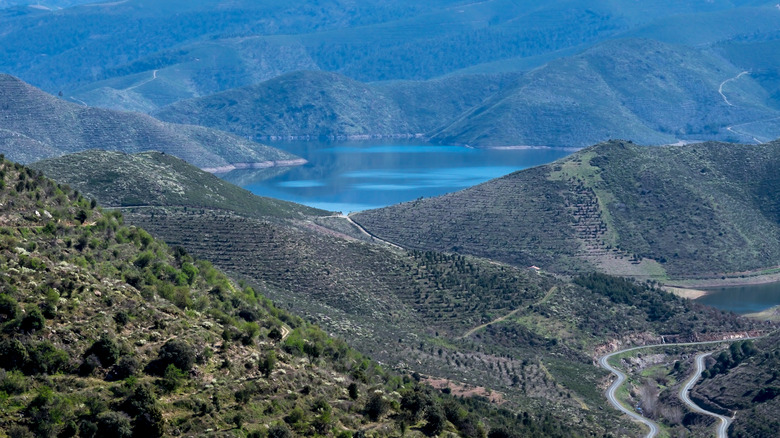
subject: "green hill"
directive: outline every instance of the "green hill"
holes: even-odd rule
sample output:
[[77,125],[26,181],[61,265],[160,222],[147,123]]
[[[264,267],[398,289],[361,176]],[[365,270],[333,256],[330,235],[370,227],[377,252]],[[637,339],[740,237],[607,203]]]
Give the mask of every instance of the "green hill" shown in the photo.
[[444,120],[452,118],[483,101],[511,80],[511,76],[467,76],[428,81],[402,81],[372,84],[365,84],[337,74],[322,72],[295,72],[259,84],[173,104],[154,113],[156,117],[172,122],[202,125],[253,138],[284,137],[351,137],[356,138],[376,136],[412,135],[426,132],[435,128]]
[[[458,395],[480,396],[503,401],[503,406],[516,414],[524,412],[534,418],[551,418],[571,433],[600,436],[608,432],[618,435],[635,435],[637,430],[609,408],[599,388],[605,384],[606,373],[593,365],[593,358],[616,344],[659,342],[664,339],[690,340],[701,333],[716,336],[752,329],[758,324],[678,298],[649,285],[603,276],[585,276],[572,283],[552,275],[472,257],[429,251],[400,250],[359,240],[362,234],[342,218],[332,217],[274,221],[227,211],[198,208],[150,207],[124,210],[127,222],[140,226],[174,246],[180,246],[242,280],[278,303],[342,338],[364,353],[400,371],[420,374],[422,379]],[[119,177],[115,183],[103,186],[121,188]],[[604,409],[597,418],[588,413]]]
[[463,191],[436,198],[420,200],[357,214],[353,218],[376,236],[410,248],[457,252],[482,256],[521,266],[537,265],[556,272],[581,272],[594,269],[616,274],[658,279],[720,276],[726,273],[759,270],[780,265],[780,222],[778,214],[778,165],[780,142],[752,146],[717,143],[692,144],[687,146],[641,147],[618,140],[588,148],[552,164],[518,172]]
[[299,159],[291,154],[208,128],[164,123],[145,115],[91,108],[63,101],[45,93],[11,76],[0,74],[0,151],[18,162],[29,162],[97,147],[132,153],[148,150],[156,150],[177,156],[199,167],[211,168],[240,163],[284,162]]
[[[288,202],[258,197],[247,191],[199,169],[173,156],[157,152],[146,152],[130,155],[120,152],[91,150],[33,163],[30,167],[58,181],[66,181],[70,186],[89,198],[100,200],[101,205],[110,207],[153,206],[185,207],[229,210],[256,217],[279,217],[290,218],[330,214],[323,211]],[[93,169],[87,173],[83,169]]]
[[470,437],[480,436],[487,430],[513,429],[519,436],[573,436],[547,415],[519,421],[512,413],[480,401],[461,402],[418,384],[412,377],[391,373],[304,320],[274,306],[259,290],[230,280],[207,262],[193,258],[182,247],[170,248],[138,227],[124,225],[121,213],[104,211],[78,193],[51,181],[28,168],[2,160],[0,164],[0,405],[0,428],[3,436],[115,436],[119,437],[188,435],[197,436],[347,436],[368,432],[373,436],[395,436],[401,429],[409,436],[433,436],[446,431]]
[[584,146],[613,138],[626,138],[642,144],[676,143],[679,139],[700,140],[711,139],[752,142],[757,135],[763,141],[774,139],[780,132],[773,132],[769,138],[764,132],[748,135],[754,131],[734,132],[728,126],[775,118],[780,114],[769,105],[767,92],[751,77],[728,83],[722,90],[731,98],[726,102],[719,92],[721,83],[741,73],[736,67],[718,57],[693,49],[642,39],[610,40],[578,55],[557,60],[529,72],[520,80],[430,134],[436,142],[466,144],[477,146],[513,145]]
[[199,99],[182,102],[155,113],[160,118],[166,120],[213,127],[253,138],[266,137],[312,136],[317,137],[405,133],[414,132],[396,103],[369,86],[336,74],[317,72],[296,72],[272,79],[262,84],[229,91]]

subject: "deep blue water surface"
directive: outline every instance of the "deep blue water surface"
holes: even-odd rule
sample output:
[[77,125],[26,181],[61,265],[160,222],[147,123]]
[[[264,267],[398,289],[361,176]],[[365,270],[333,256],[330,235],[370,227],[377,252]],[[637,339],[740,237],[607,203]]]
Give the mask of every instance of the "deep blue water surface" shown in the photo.
[[759,312],[775,306],[780,305],[780,283],[712,288],[705,289],[711,293],[696,300],[697,301],[723,310],[732,311],[739,314],[743,314]]
[[265,180],[252,180],[234,172],[225,177],[258,195],[291,201],[331,211],[350,212],[382,207],[423,197],[431,197],[467,188],[521,169],[548,163],[568,155],[571,151],[556,149],[491,150],[451,146],[436,146],[415,144],[362,142],[330,144],[314,143],[284,143],[271,143],[271,145],[291,152],[308,160],[308,164],[293,168],[284,173]]

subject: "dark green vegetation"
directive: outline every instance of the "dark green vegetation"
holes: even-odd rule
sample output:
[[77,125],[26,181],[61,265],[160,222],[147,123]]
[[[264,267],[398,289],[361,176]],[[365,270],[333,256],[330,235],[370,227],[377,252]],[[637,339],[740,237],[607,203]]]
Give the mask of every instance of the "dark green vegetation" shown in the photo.
[[[451,76],[431,81],[399,81],[365,84],[332,73],[302,72],[285,75],[259,84],[173,104],[153,114],[170,122],[204,125],[257,139],[272,137],[293,137],[384,136],[422,134],[436,142],[484,146],[507,145],[584,146],[611,138],[628,138],[643,144],[675,143],[679,139],[715,139],[754,142],[753,136],[766,141],[776,125],[770,122],[780,115],[766,98],[766,91],[750,76],[731,81],[722,90],[731,97],[727,102],[718,91],[722,82],[739,74],[741,70],[719,57],[683,47],[648,40],[628,39],[603,43],[581,54],[555,61],[525,74]],[[735,131],[726,128],[735,125],[743,127]]]
[[[92,150],[34,163],[30,166],[56,180],[67,181],[70,186],[80,191],[89,198],[100,199],[101,205],[112,207],[150,206],[169,206],[229,210],[252,216],[294,218],[299,217],[325,215],[330,213],[300,205],[268,198],[260,198],[247,191],[200,170],[173,156],[157,152],[146,152],[133,155],[117,152]],[[92,169],[88,173],[83,169]]]
[[44,178],[38,172],[3,160],[0,167],[0,430],[11,437],[130,436],[150,437],[167,435],[220,436],[350,436],[367,433],[373,436],[430,435],[449,432],[475,437],[509,428],[520,436],[573,436],[550,416],[519,416],[475,399],[464,403],[420,385],[412,377],[390,373],[309,323],[278,308],[252,287],[230,280],[205,261],[192,258],[182,247],[170,248],[139,228],[124,225],[121,213],[104,211],[78,193]]
[[521,266],[537,265],[554,272],[573,273],[596,269],[609,273],[659,279],[720,276],[725,273],[743,276],[743,271],[760,270],[780,265],[780,216],[779,212],[780,186],[777,169],[780,164],[780,142],[751,146],[716,143],[651,148],[615,141],[588,148],[555,163],[523,171],[456,193],[357,214],[353,218],[377,236],[410,248],[449,251],[486,257]]
[[63,101],[45,93],[13,77],[0,74],[0,153],[4,153],[11,159],[21,162],[29,162],[93,148],[98,145],[102,148],[134,153],[146,150],[157,150],[177,156],[199,167],[210,168],[237,163],[253,163],[294,160],[298,158],[290,154],[228,134],[202,127],[178,125],[164,123],[145,115],[97,109]]
[[716,353],[708,359],[703,381],[697,385],[692,395],[696,400],[711,409],[730,413],[737,410],[735,419],[729,430],[729,436],[738,437],[774,437],[780,429],[777,413],[780,408],[780,334],[776,333],[764,339],[732,345],[730,349]]
[[[593,357],[607,350],[616,341],[631,343],[659,342],[662,334],[668,339],[690,340],[700,336],[714,337],[755,328],[756,324],[676,297],[651,286],[601,275],[582,277],[573,283],[531,270],[502,265],[473,257],[429,251],[404,251],[361,241],[347,235],[360,236],[344,219],[315,217],[286,221],[221,210],[174,207],[124,209],[126,221],[139,225],[173,245],[205,258],[288,309],[318,323],[329,332],[349,340],[351,345],[400,371],[422,373],[430,383],[457,395],[475,395],[505,402],[504,406],[516,412],[528,412],[532,418],[543,418],[545,412],[554,414],[555,421],[583,434],[634,433],[607,405],[600,390],[607,374],[594,366]],[[106,199],[116,199],[120,186],[102,183],[102,187],[116,190],[89,192]],[[77,161],[58,160],[77,167]]]

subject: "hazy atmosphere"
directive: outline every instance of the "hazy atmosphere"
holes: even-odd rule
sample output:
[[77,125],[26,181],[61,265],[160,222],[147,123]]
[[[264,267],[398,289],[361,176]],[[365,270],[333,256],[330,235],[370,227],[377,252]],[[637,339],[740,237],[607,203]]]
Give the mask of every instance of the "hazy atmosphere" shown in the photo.
[[436,437],[780,437],[780,392],[780,3],[760,0],[661,0],[650,2],[593,0],[267,1],[225,0],[0,0],[0,437]]

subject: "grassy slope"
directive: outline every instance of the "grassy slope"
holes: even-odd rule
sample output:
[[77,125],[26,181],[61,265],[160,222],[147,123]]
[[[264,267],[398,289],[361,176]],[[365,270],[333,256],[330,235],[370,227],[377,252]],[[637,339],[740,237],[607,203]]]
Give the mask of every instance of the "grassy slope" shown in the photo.
[[161,122],[145,115],[90,108],[60,100],[9,75],[0,75],[0,150],[10,158],[22,162],[28,162],[93,148],[97,145],[105,149],[112,149],[132,153],[147,150],[157,150],[177,156],[199,167],[214,167],[232,163],[261,162],[272,160],[285,160],[297,158],[290,154],[228,134],[202,127],[178,125]]
[[[403,429],[412,436],[422,436],[440,412],[442,430],[474,437],[482,430],[503,426],[523,436],[572,436],[549,418],[532,419],[522,426],[512,414],[476,401],[467,403],[442,399],[407,377],[391,374],[314,326],[272,305],[259,291],[233,282],[204,261],[194,259],[181,249],[171,249],[141,229],[123,225],[122,215],[95,208],[82,196],[19,165],[4,161],[0,164],[0,384],[0,436],[39,436],[154,436],[184,434],[200,436],[244,436],[253,431],[265,437],[270,425],[290,429],[298,436],[332,436],[365,429],[375,436],[393,436]],[[372,398],[383,408],[375,419],[364,408]],[[419,409],[402,402],[413,393],[420,394]],[[271,353],[277,358],[266,374],[262,366]],[[178,345],[170,356],[160,355],[164,345]],[[166,368],[168,362],[186,372]],[[353,395],[347,388],[354,383]]]
[[711,276],[723,273],[760,269],[780,264],[776,171],[779,143],[755,146],[709,143],[675,147],[644,148],[621,142],[611,142],[588,148],[558,162],[513,174],[461,192],[356,214],[354,218],[377,236],[409,247],[461,252],[487,257],[522,266],[535,264],[556,272],[581,272],[595,267],[608,272],[626,275],[665,277]]
[[[175,157],[157,152],[147,152],[131,155],[118,152],[92,150],[34,163],[31,167],[58,181],[67,181],[70,186],[80,191],[89,198],[99,199],[102,205],[110,207],[123,207],[143,205],[188,207],[229,210],[253,216],[288,218],[329,214],[328,212],[274,199],[258,197],[245,190],[198,169]],[[85,173],[82,169],[95,169]]]

